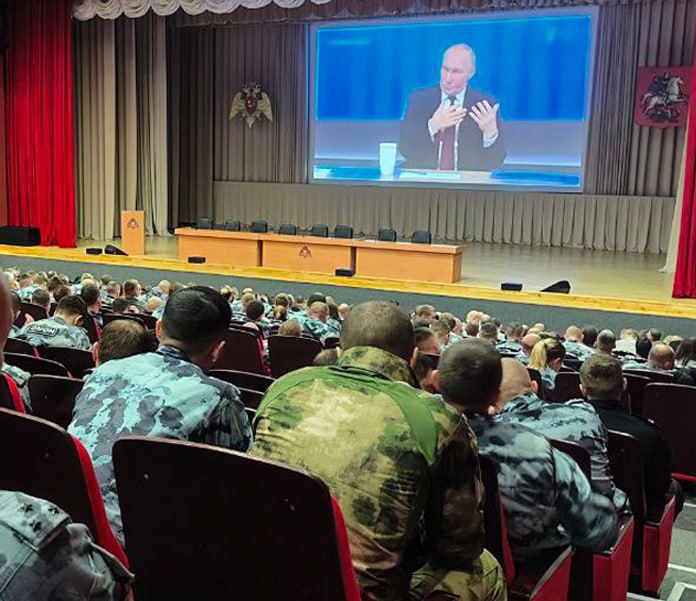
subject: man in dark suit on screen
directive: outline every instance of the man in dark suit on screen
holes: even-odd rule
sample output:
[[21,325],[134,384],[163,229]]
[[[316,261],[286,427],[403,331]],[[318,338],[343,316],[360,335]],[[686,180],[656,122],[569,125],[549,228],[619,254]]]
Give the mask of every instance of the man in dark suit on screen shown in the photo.
[[406,114],[401,125],[399,152],[406,158],[406,168],[473,171],[490,171],[502,166],[506,153],[500,123],[498,102],[492,97],[470,87],[468,83],[476,71],[474,50],[464,44],[457,44],[448,48],[443,55],[439,86],[417,90],[409,96]]

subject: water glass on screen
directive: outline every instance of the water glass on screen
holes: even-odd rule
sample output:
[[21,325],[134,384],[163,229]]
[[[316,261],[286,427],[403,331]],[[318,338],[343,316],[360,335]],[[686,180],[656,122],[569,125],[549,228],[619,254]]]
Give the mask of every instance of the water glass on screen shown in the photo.
[[382,176],[390,177],[394,175],[395,166],[396,162],[397,144],[390,142],[383,142],[379,144],[379,158],[380,172]]

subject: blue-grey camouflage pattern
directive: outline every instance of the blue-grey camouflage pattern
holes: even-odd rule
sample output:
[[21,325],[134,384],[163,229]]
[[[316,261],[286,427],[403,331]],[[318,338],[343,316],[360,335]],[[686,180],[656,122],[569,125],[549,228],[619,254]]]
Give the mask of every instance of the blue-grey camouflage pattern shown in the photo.
[[555,370],[549,367],[544,368],[539,370],[541,376],[544,396],[546,399],[550,399],[554,398],[555,384],[557,373]]
[[529,356],[522,350],[517,353],[517,354],[514,358],[521,363],[526,366],[528,365],[529,361]]
[[618,535],[618,517],[612,502],[602,495],[593,492],[589,483],[577,464],[569,457],[553,448],[546,438],[523,425],[476,414],[468,416],[470,424],[478,438],[479,451],[489,456],[498,464],[498,484],[505,513],[508,537],[515,560],[523,561],[534,557],[544,550],[570,544],[595,551],[605,550],[613,545]]
[[161,346],[158,351],[107,362],[96,368],[86,381],[83,389],[76,399],[73,420],[67,429],[84,444],[91,456],[104,500],[109,521],[118,538],[123,542],[123,532],[112,460],[112,446],[119,437],[127,435],[154,436],[210,444],[241,451],[249,451],[254,437],[237,388],[230,384],[208,376],[180,350],[170,346]]
[[307,333],[323,345],[328,337],[340,337],[340,330],[337,330],[327,323],[315,318],[307,316],[307,317],[300,318],[293,316],[294,319],[298,319],[302,326],[303,331]]
[[565,348],[567,353],[574,355],[578,360],[583,361],[590,356],[594,355],[596,352],[596,350],[578,341],[568,340],[562,343]]
[[508,340],[500,342],[496,345],[496,350],[501,353],[512,354],[517,354],[522,352],[522,345],[519,341],[515,340]]
[[581,399],[572,400],[565,403],[549,403],[538,398],[532,391],[514,399],[506,404],[499,416],[499,420],[522,424],[549,439],[565,440],[578,444],[588,452],[591,462],[591,484],[594,491],[608,497],[619,511],[626,511],[629,507],[627,495],[614,484],[610,470],[607,446],[608,434],[606,428],[592,405]]
[[32,297],[33,293],[38,287],[33,285],[28,286],[24,287],[16,291],[18,295],[22,301],[30,302]]
[[97,324],[100,329],[103,329],[104,326],[103,321],[103,316],[100,312],[96,312],[88,311],[89,316],[93,317],[95,320]]
[[115,557],[94,543],[86,526],[79,524],[72,524],[69,516],[65,512],[48,501],[13,491],[0,491],[0,601],[123,601],[128,595],[133,577]]
[[85,330],[81,328],[67,323],[64,319],[55,316],[47,319],[39,320],[24,326],[17,338],[25,340],[35,346],[58,347],[64,347],[91,351],[91,344]]
[[10,338],[15,338],[20,334],[21,330],[21,329],[13,324],[12,324],[9,331],[8,336]]
[[3,363],[0,370],[11,378],[16,385],[19,391],[26,409],[30,412],[32,411],[28,386],[28,382],[31,376],[31,374],[23,370],[18,367]]
[[142,296],[136,296],[138,297],[132,296],[134,297],[125,297],[126,300],[132,305],[137,307],[140,311],[145,311],[147,304],[145,298]]
[[666,373],[674,373],[674,370],[665,370],[656,365],[645,362],[639,362],[630,358],[622,363],[622,369],[639,370],[652,371],[656,371]]

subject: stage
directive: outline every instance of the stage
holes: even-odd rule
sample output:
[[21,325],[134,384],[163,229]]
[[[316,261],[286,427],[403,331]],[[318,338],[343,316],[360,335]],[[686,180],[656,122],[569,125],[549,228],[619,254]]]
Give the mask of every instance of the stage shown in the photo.
[[[611,327],[646,327],[660,320],[673,332],[696,333],[696,300],[670,299],[673,275],[659,272],[665,261],[665,255],[602,251],[581,249],[475,243],[467,244],[463,255],[461,280],[453,284],[444,284],[372,278],[349,278],[287,270],[242,267],[210,263],[195,265],[177,259],[177,239],[172,237],[147,237],[145,257],[125,257],[109,255],[86,255],[84,247],[102,247],[108,242],[119,246],[120,240],[102,241],[81,240],[77,248],[0,246],[0,260],[3,267],[16,265],[21,269],[51,268],[66,272],[72,277],[86,270],[98,276],[106,272],[121,280],[131,275],[150,285],[163,276],[183,283],[196,282],[215,286],[228,281],[240,287],[249,285],[270,295],[285,290],[305,294],[315,289],[328,290],[340,300],[355,302],[377,297],[397,300],[405,307],[430,299],[439,308],[462,312],[475,307],[492,312],[503,320],[514,318],[547,321],[555,328],[565,327],[569,322],[598,323]],[[572,286],[570,295],[539,293],[540,289],[560,279],[568,279]],[[506,292],[499,290],[502,281],[520,282],[524,286],[522,292]]]

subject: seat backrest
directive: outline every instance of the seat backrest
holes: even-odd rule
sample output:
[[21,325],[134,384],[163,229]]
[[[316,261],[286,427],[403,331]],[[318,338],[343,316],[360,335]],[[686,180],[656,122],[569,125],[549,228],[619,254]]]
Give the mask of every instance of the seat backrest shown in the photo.
[[114,443],[113,458],[131,569],[139,576],[133,586],[136,599],[190,600],[190,588],[180,583],[195,583],[196,598],[211,601],[235,599],[281,599],[285,601],[348,601],[344,587],[331,498],[327,487],[316,477],[281,464],[254,458],[244,454],[209,446],[163,439],[126,437]]
[[67,369],[74,378],[83,378],[84,372],[95,367],[94,359],[91,352],[79,349],[60,347],[41,347],[39,350],[41,357],[60,363]]
[[627,382],[627,392],[630,399],[630,404],[631,414],[640,416],[644,416],[643,398],[644,400],[644,390],[651,382],[650,378],[635,373],[623,372]]
[[31,356],[38,356],[38,352],[35,346],[24,340],[12,338],[8,338],[5,344],[4,351],[10,353],[19,354],[23,354]]
[[431,232],[427,231],[414,231],[411,238],[411,242],[415,244],[431,244],[432,240]]
[[353,227],[348,225],[336,225],[334,229],[333,238],[349,239],[353,239]]
[[310,232],[310,236],[319,237],[328,237],[329,229],[327,225],[323,224],[317,224],[312,226]]
[[252,221],[250,228],[251,233],[267,233],[268,229],[268,222],[261,220],[256,221]]
[[276,378],[295,370],[304,367],[311,366],[315,357],[322,349],[321,344],[315,340],[301,337],[273,335],[268,340],[269,358],[271,366],[271,375]]
[[140,314],[137,316],[148,330],[155,330],[157,321],[157,318],[149,314]]
[[224,230],[229,231],[237,232],[241,231],[241,224],[239,220],[227,220],[224,225]]
[[694,423],[696,423],[696,387],[673,384],[651,383],[644,388],[643,410],[645,418],[653,420],[660,428],[669,444],[672,454],[672,468],[675,473],[696,478],[696,437],[694,433]]
[[579,387],[580,383],[579,373],[575,372],[571,372],[561,371],[556,375],[554,393],[554,402],[561,403],[574,399],[583,398],[582,394]]
[[216,364],[214,365],[214,369],[219,369],[241,371],[262,374],[264,373],[263,361],[257,335],[253,332],[242,329],[229,329],[225,335],[225,344]]
[[608,429],[608,440],[607,447],[610,467],[616,486],[622,490],[628,495],[632,511],[637,521],[644,521],[646,514],[646,506],[643,465],[643,453],[640,441],[632,435]]
[[0,373],[0,408],[10,409],[22,413],[26,413],[26,409],[17,385],[10,376],[4,373]]
[[516,571],[514,561],[507,537],[504,512],[499,492],[497,476],[498,467],[494,459],[480,452],[479,457],[482,481],[485,490],[484,505],[484,518],[485,546],[497,559],[503,570],[508,584],[514,580]]
[[545,397],[543,382],[540,372],[536,369],[528,367],[527,366],[527,370],[531,380],[537,383],[538,388],[537,395],[540,398],[546,400]]
[[25,313],[29,315],[36,321],[46,319],[49,317],[48,313],[45,308],[39,305],[29,302],[23,301],[21,304],[21,310]]
[[252,408],[256,410],[259,406],[263,398],[264,394],[263,392],[256,391],[239,387],[240,394],[242,403],[246,407]]
[[83,320],[81,326],[86,332],[89,339],[92,344],[100,340],[101,336],[101,331],[99,327],[95,317],[88,314],[83,316]]
[[575,442],[557,439],[549,439],[549,440],[553,447],[569,456],[577,463],[581,470],[591,483],[591,459],[588,451]]
[[5,360],[8,364],[16,366],[33,375],[38,374],[55,375],[68,377],[69,373],[65,366],[55,361],[43,358],[20,354],[8,353],[4,353]]
[[102,500],[89,456],[81,445],[63,429],[42,419],[5,410],[0,410],[0,456],[6,458],[0,471],[0,488],[21,491],[27,494],[48,500],[67,512],[74,522],[86,524],[98,543],[124,561],[125,557],[108,525]]
[[213,227],[213,221],[211,218],[207,217],[199,217],[197,220],[196,225],[197,229],[212,229]]
[[281,224],[279,227],[278,233],[284,235],[297,235],[297,226],[293,224]]
[[28,386],[34,415],[62,427],[66,429],[71,421],[76,397],[82,390],[85,381],[79,379],[48,375],[34,375],[29,379]]
[[259,392],[265,392],[274,381],[273,378],[261,374],[230,370],[222,370],[216,369],[210,371],[209,375],[233,384],[238,387]]
[[674,379],[673,374],[669,372],[646,369],[645,370],[635,369],[628,369],[623,372],[626,374],[631,374],[649,378],[652,383],[673,383]]
[[393,229],[387,228],[379,229],[378,234],[378,241],[396,242],[397,238],[397,232]]

